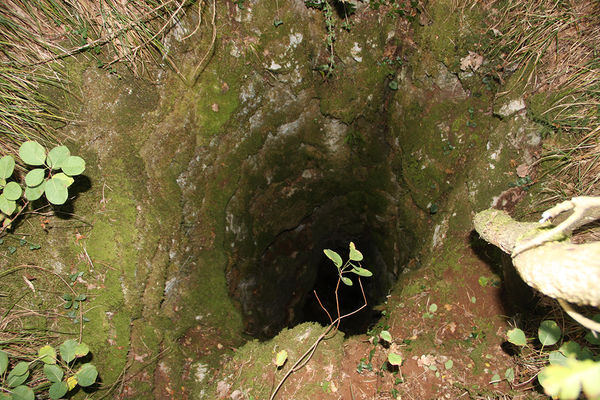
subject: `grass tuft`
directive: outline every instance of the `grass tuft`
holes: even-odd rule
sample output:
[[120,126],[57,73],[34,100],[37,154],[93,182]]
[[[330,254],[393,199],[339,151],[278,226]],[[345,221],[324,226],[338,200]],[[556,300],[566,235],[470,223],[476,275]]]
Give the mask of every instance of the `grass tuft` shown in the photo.
[[[145,74],[147,64],[165,63],[174,66],[162,41],[169,30],[179,22],[185,11],[195,2],[188,0],[154,0],[132,1],[104,0],[100,1],[84,0],[73,2],[65,0],[8,0],[0,2],[0,154],[16,154],[19,144],[26,140],[36,140],[42,143],[56,142],[61,140],[55,129],[57,122],[66,123],[66,117],[49,100],[40,94],[40,86],[45,85],[64,87],[65,82],[59,73],[61,59],[83,53],[97,59],[100,66],[111,70],[116,63],[122,63],[128,66],[135,75]],[[203,1],[199,1],[198,8],[202,7]]]
[[498,44],[490,49],[488,58],[500,60],[500,71],[505,74],[519,71],[521,77],[527,84],[530,108],[536,109],[535,103],[542,104],[531,115],[555,134],[548,140],[540,161],[546,168],[542,177],[544,202],[554,202],[575,196],[588,195],[600,195],[600,162],[600,53],[600,2],[592,0],[539,0],[529,1],[509,0],[498,4],[496,18],[491,29],[498,38]]

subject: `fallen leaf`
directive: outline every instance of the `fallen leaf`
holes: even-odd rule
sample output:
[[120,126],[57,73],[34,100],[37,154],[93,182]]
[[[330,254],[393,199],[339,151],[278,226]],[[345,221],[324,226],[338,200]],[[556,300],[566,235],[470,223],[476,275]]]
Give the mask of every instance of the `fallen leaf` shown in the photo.
[[23,276],[23,278],[25,282],[34,293],[36,292],[35,289],[34,285],[33,284],[27,277]]
[[334,382],[332,381],[331,380],[330,386],[331,392],[335,393],[339,390],[338,389]]
[[522,178],[527,177],[525,176],[529,175],[529,166],[526,164],[520,164],[517,168],[517,175]]
[[465,72],[467,69],[471,69],[475,71],[482,65],[484,58],[480,55],[476,53],[469,51],[469,54],[461,59],[460,69]]
[[283,366],[287,360],[288,356],[288,354],[286,350],[282,350],[278,352],[274,361],[275,365],[279,368]]

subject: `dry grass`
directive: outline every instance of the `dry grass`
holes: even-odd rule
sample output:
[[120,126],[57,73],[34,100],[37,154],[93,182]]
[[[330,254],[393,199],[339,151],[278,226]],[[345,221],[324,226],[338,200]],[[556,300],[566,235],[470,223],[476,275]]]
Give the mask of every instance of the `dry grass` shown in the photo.
[[[149,0],[133,1],[105,0],[100,1],[84,0],[73,2],[62,0],[8,0],[0,2],[0,154],[15,154],[19,144],[26,140],[36,140],[42,142],[54,142],[58,139],[53,128],[57,121],[65,122],[65,114],[39,93],[41,85],[57,85],[62,87],[64,83],[59,73],[61,59],[82,53],[95,57],[100,65],[110,69],[117,63],[125,63],[135,75],[144,75],[148,64],[165,63],[173,65],[163,44],[164,36],[182,18],[184,11],[195,2],[188,0]],[[199,1],[199,9],[203,2]]]
[[543,98],[543,93],[551,93],[543,103],[543,110],[534,116],[556,133],[548,142],[541,160],[545,168],[545,173],[542,178],[544,202],[552,202],[580,195],[600,195],[600,165],[598,161],[600,154],[600,31],[600,3],[593,0],[537,0],[531,1],[509,0],[502,3],[496,2],[499,12],[492,28],[499,36],[499,44],[491,50],[489,56],[501,60],[501,71],[510,73],[516,70],[526,82],[529,94]]

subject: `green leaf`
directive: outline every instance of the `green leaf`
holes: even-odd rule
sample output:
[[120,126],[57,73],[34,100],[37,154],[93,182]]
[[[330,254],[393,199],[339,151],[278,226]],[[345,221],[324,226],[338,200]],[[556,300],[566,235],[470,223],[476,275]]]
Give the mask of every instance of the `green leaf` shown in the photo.
[[68,363],[75,359],[76,349],[78,344],[75,340],[71,339],[67,339],[64,343],[60,345],[59,349],[61,357],[66,363]]
[[589,398],[597,398],[600,394],[600,363],[589,360],[580,361],[573,359],[568,359],[566,365],[560,365],[556,364],[545,367],[538,375],[538,379],[546,394],[564,400],[576,399],[579,395],[582,387],[585,394]]
[[366,269],[359,267],[355,267],[350,271],[360,276],[365,277],[370,277],[373,275],[372,272]]
[[34,141],[26,141],[20,146],[19,153],[20,158],[27,164],[36,166],[43,165],[46,158],[46,152],[44,148],[38,143]]
[[68,192],[67,187],[64,182],[60,179],[54,177],[47,181],[45,187],[45,191],[46,197],[50,203],[58,205],[64,204],[68,197]]
[[339,254],[336,252],[332,250],[328,249],[324,249],[324,254],[331,260],[332,260],[338,269],[342,267],[342,260]]
[[538,338],[542,345],[547,346],[551,346],[557,343],[561,336],[561,330],[558,326],[555,321],[551,320],[546,320],[541,323],[538,330]]
[[45,170],[41,168],[37,168],[28,172],[25,178],[25,182],[28,187],[35,187],[39,185],[44,181],[45,175]]
[[25,196],[29,201],[33,201],[38,199],[41,197],[45,190],[46,182],[42,181],[43,182],[39,185],[35,187],[31,187],[27,186],[25,189]]
[[431,313],[435,313],[438,309],[438,308],[437,304],[434,303],[429,306],[429,312]]
[[28,372],[29,368],[29,363],[25,362],[19,362],[11,371],[9,375],[11,374],[16,376],[20,376],[25,374]]
[[8,179],[12,174],[14,170],[15,164],[14,158],[9,155],[7,155],[1,158],[0,159],[0,178],[4,179]]
[[494,384],[494,383],[498,384],[497,383],[502,380],[501,379],[499,374],[494,374],[491,379],[490,383]]
[[349,255],[350,260],[356,261],[360,261],[363,260],[363,256],[362,253],[355,248],[355,244],[352,242],[351,241],[349,246],[350,250]]
[[382,330],[379,335],[381,339],[389,343],[392,343],[393,340],[391,335],[389,331],[385,330]]
[[398,90],[398,82],[394,80],[393,80],[389,82],[388,87],[392,90]]
[[581,354],[581,346],[577,343],[572,341],[568,341],[563,343],[559,349],[559,353],[560,351],[565,357],[572,358],[580,358]]
[[63,397],[67,394],[68,390],[68,386],[67,386],[66,382],[55,382],[50,386],[49,391],[49,395],[52,400],[57,400]]
[[78,343],[75,349],[75,355],[77,358],[86,356],[89,352],[89,347],[84,343]]
[[346,277],[341,277],[342,282],[346,285],[348,286],[352,286],[353,284],[352,280]]
[[453,360],[447,360],[444,364],[445,369],[448,370],[452,368],[453,366]]
[[388,360],[389,364],[396,366],[400,366],[402,364],[403,360],[401,355],[399,354],[393,353],[389,353],[388,356]]
[[52,346],[48,345],[41,347],[38,351],[38,357],[40,357],[41,361],[45,363],[46,364],[55,364],[56,362],[56,351]]
[[505,378],[508,382],[512,383],[514,380],[515,376],[514,369],[512,368],[508,368],[505,372]]
[[97,378],[98,374],[96,367],[91,364],[87,363],[83,364],[76,374],[77,380],[80,386],[85,387],[89,386],[95,383]]
[[85,161],[81,157],[77,156],[70,156],[62,163],[62,171],[69,176],[73,176],[81,174],[85,169]]
[[15,201],[19,199],[20,198],[22,194],[22,190],[19,184],[15,182],[9,182],[4,188],[3,193],[7,200],[11,201]]
[[73,182],[74,184],[74,179],[71,177],[61,172],[54,175],[53,178],[61,180],[66,186],[67,187],[69,187]]
[[551,351],[548,356],[548,360],[551,365],[555,364],[562,365],[566,365],[567,358],[564,354],[559,351]]
[[593,333],[590,331],[584,336],[585,340],[594,345],[600,345],[600,333],[599,335],[598,333],[596,338]]
[[88,298],[87,297],[85,294],[81,294],[77,296],[76,296],[74,300],[79,301],[84,301]]
[[52,382],[61,382],[64,375],[64,371],[58,365],[54,365],[48,364],[44,366],[44,372],[48,380]]
[[288,354],[286,350],[282,350],[278,352],[275,359],[275,364],[278,368],[282,367],[285,363],[288,357]]
[[64,161],[69,157],[70,157],[70,153],[69,149],[65,146],[58,146],[50,150],[47,156],[46,162],[48,166],[52,169],[61,169]]
[[34,400],[35,396],[33,390],[30,388],[26,386],[19,386],[12,389],[12,399],[15,400]]
[[20,385],[26,381],[29,375],[29,363],[25,362],[20,362],[11,370],[6,379],[6,384],[10,387],[15,387]]
[[8,365],[9,362],[7,353],[1,350],[0,351],[0,375],[2,375],[6,372]]
[[508,340],[509,342],[514,344],[518,346],[524,346],[528,343],[527,342],[524,332],[521,329],[516,328],[512,329],[507,332]]

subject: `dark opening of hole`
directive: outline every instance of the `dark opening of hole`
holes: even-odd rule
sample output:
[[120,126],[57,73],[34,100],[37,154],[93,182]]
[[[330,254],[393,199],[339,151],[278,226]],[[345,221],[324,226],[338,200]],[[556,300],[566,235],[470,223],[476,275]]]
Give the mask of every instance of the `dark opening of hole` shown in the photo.
[[[240,309],[244,326],[244,333],[255,338],[267,339],[276,335],[284,328],[307,322],[316,322],[328,326],[331,322],[323,307],[329,312],[332,321],[338,317],[335,294],[338,278],[336,266],[323,253],[324,248],[334,250],[346,261],[351,240],[364,257],[362,266],[372,272],[374,276],[361,278],[368,306],[341,321],[339,329],[348,335],[365,333],[382,315],[377,309],[385,300],[398,275],[411,256],[415,241],[411,227],[404,226],[413,220],[396,196],[401,192],[401,181],[385,161],[390,147],[383,127],[360,121],[350,127],[340,122],[326,119],[322,124],[315,124],[320,118],[318,112],[316,118],[301,118],[293,125],[285,125],[280,134],[270,136],[260,152],[248,159],[240,175],[239,187],[226,207],[226,236],[225,247],[229,253],[226,274],[230,295]],[[363,305],[364,300],[356,274],[347,274],[353,281],[353,286],[339,285],[338,297],[341,315],[352,313]],[[359,149],[350,148],[344,140],[350,130],[362,131],[364,142]],[[321,301],[322,308],[315,296],[315,290]]]

